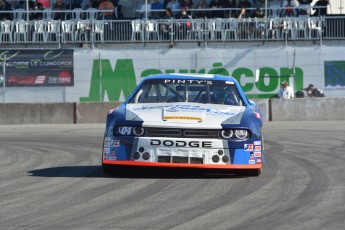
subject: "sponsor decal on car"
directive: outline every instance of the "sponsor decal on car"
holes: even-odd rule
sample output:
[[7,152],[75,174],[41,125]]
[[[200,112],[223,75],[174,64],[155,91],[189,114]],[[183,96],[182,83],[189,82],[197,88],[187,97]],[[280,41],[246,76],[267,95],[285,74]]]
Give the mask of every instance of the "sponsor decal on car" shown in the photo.
[[105,141],[104,144],[105,149],[106,147],[110,147],[111,143],[110,141]]
[[252,153],[249,160],[249,164],[255,164],[255,160],[253,155]]
[[166,120],[194,120],[201,121],[204,120],[200,117],[196,117],[180,116],[164,116],[163,119]]
[[261,145],[261,141],[254,141],[254,145]]
[[227,115],[232,116],[238,114],[239,111],[234,111],[236,112],[231,111],[225,112],[227,111],[222,111],[217,109],[207,108],[201,107],[203,106],[193,105],[179,105],[169,106],[163,105],[160,105],[156,106],[133,106],[131,109],[135,111],[147,111],[159,109],[165,109],[172,110],[170,109],[177,110],[183,112],[203,112],[207,114],[208,115],[223,115],[223,116]]
[[116,160],[116,154],[115,149],[112,149],[111,154],[109,158],[111,160]]
[[254,151],[261,151],[261,146],[254,146]]
[[110,148],[104,148],[103,151],[103,153],[108,154],[110,153]]
[[119,147],[120,145],[120,140],[113,140],[112,142],[112,146],[115,147]]
[[262,161],[261,158],[262,157],[258,158],[257,157],[256,162],[257,164],[261,164]]
[[253,144],[244,144],[244,151],[253,151]]
[[254,156],[257,157],[261,157],[261,152],[254,152]]
[[156,146],[175,147],[185,147],[200,148],[198,147],[205,148],[212,148],[212,142],[210,141],[188,141],[176,140],[178,141],[167,140],[151,139],[150,141],[150,145],[152,146]]
[[185,83],[191,84],[208,85],[212,85],[213,83],[212,81],[208,80],[199,80],[183,79],[166,79],[165,78],[164,83],[170,84],[168,83],[173,84],[187,84]]

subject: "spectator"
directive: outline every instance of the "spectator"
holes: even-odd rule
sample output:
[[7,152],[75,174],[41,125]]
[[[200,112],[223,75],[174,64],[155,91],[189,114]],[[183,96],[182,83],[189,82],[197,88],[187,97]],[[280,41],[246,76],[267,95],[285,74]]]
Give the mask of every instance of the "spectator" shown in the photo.
[[91,4],[90,6],[90,0],[82,0],[81,5],[80,3],[80,7],[84,10],[88,10],[86,9],[90,8]]
[[181,8],[180,12],[177,14],[176,14],[175,18],[178,19],[192,19],[192,17],[187,13],[187,9],[185,8]]
[[168,22],[166,23],[161,25],[160,28],[161,32],[163,36],[162,40],[166,40],[170,38],[170,42],[169,47],[172,48],[174,47],[173,36],[173,27],[169,20],[174,19],[174,16],[171,9],[170,8],[166,8],[165,11],[165,15],[162,17]]
[[50,9],[50,0],[37,0],[37,2],[38,2],[42,5],[43,9]]
[[309,85],[306,89],[305,87],[306,94],[307,92],[307,97],[311,97],[312,95],[312,93],[315,88],[313,84],[309,84]]
[[[262,21],[259,21],[255,24],[257,25],[253,27],[253,33],[255,33],[257,38],[263,38],[265,35],[266,28],[266,24]],[[254,18],[256,18],[263,19],[267,17],[265,15],[263,9],[259,8],[257,8],[254,13],[253,13],[251,17]]]
[[[162,10],[163,8],[163,4],[158,0],[153,0],[152,4],[151,5],[151,10]],[[156,19],[161,18],[162,12],[158,11],[154,12],[151,13],[152,18]]]
[[[207,11],[197,11],[193,14],[195,14],[194,18],[207,18],[208,14]],[[208,7],[208,3],[207,5],[206,0],[200,0],[196,7],[196,9],[200,10],[201,9],[207,9]]]
[[171,0],[164,0],[162,4],[163,4],[163,8],[166,9],[168,4],[170,1]]
[[108,0],[101,0],[101,2],[99,6],[98,10],[108,10],[108,12],[101,12],[100,17],[99,19],[112,20],[113,18],[114,11],[115,7],[114,7],[113,3]]
[[[252,25],[250,26],[249,26],[248,22],[242,21],[244,20],[239,20],[238,25],[238,29],[237,31],[238,37],[243,38],[249,38],[251,35],[253,29]],[[245,8],[243,6],[240,11],[240,14],[238,15],[238,19],[242,19],[247,18],[247,13]]]
[[0,20],[10,20],[11,18],[11,17],[10,13],[6,12],[7,13],[2,13],[1,11],[11,11],[11,5],[4,0],[0,0],[0,16]]
[[167,8],[170,8],[172,11],[174,16],[175,15],[179,12],[177,10],[181,9],[180,8],[180,5],[178,1],[176,0],[172,0],[167,4]]
[[256,8],[256,9],[252,15],[250,16],[253,18],[265,18],[265,15],[263,9],[259,8]]
[[[236,5],[236,1],[234,0],[225,0],[225,2],[223,2],[223,8],[233,9],[237,8]],[[224,13],[224,18],[228,18],[233,17],[237,14],[236,13],[234,10],[225,10]]]
[[19,0],[9,0],[8,2],[10,5],[12,10],[20,8],[22,8]]
[[150,0],[145,1],[141,6],[140,9],[140,18],[150,18],[151,16],[151,7]]
[[145,0],[139,0],[135,3],[137,3],[136,11],[135,16],[136,14],[136,18],[141,18],[142,17],[141,12],[141,7],[145,2]]
[[312,0],[298,0],[298,1],[300,5],[306,4],[310,4],[314,1]]
[[298,15],[310,15],[311,13],[311,2],[312,4],[313,0],[298,0],[299,4]]
[[[260,8],[265,8],[266,6],[265,7],[266,1],[264,0],[256,0],[256,3],[254,5],[255,7]],[[269,7],[270,3],[271,2],[267,1],[267,7]]]
[[282,11],[282,17],[295,17],[296,15],[296,6],[295,1],[291,0],[285,0],[282,5],[283,10]]
[[[267,0],[268,7],[273,6],[271,5],[276,5],[281,6],[283,0],[270,0],[272,1]],[[295,1],[297,0],[292,0]]]
[[185,39],[187,35],[187,31],[191,29],[191,21],[189,20],[184,20],[187,19],[192,19],[192,17],[188,14],[186,9],[185,8],[181,8],[181,11],[177,14],[175,18],[178,19],[183,19],[177,23],[175,27],[175,31],[176,31],[175,35],[178,36],[179,39]]
[[279,90],[278,95],[279,98],[287,99],[291,99],[294,98],[294,91],[292,87],[290,87],[288,82],[287,81],[283,81],[282,84],[283,87]]
[[251,13],[251,12],[252,11],[248,10],[247,9],[252,7],[251,3],[247,0],[241,0],[241,1],[238,6],[238,8],[241,8],[241,10],[240,15],[242,11],[242,8],[245,8],[246,9],[245,11],[245,15],[242,15],[241,18],[245,18],[243,17],[247,18],[250,17]]
[[314,14],[312,15],[317,16],[326,16],[327,14],[327,8],[329,4],[329,0],[320,0],[316,2],[314,6],[313,10],[315,10]]
[[163,19],[173,19],[174,17],[171,9],[170,8],[166,8],[165,11],[165,16],[164,14]]
[[119,4],[120,0],[111,0],[115,8],[115,14],[116,18],[123,18],[122,7],[122,6],[123,5]]
[[307,93],[307,97],[322,97],[326,96],[324,94],[320,89],[316,88],[313,84],[309,84],[309,86],[305,89]]
[[39,20],[43,19],[43,14],[42,12],[38,12],[38,11],[42,11],[43,9],[42,4],[38,2],[36,1],[38,0],[31,0],[29,4],[29,7],[30,11],[35,11],[30,13],[30,20]]
[[163,9],[163,4],[158,0],[153,0],[153,2],[151,4],[151,8],[152,10],[157,9]]
[[192,0],[181,0],[180,3],[180,8],[183,8],[189,10],[187,9],[192,9],[194,8],[194,4]]
[[242,7],[239,14],[237,18],[239,19],[246,18],[247,13],[246,15],[246,9],[243,7]]
[[180,9],[182,9],[182,8],[187,10],[187,14],[191,16],[192,16],[193,12],[189,11],[189,9],[194,9],[194,4],[192,0],[181,0],[180,3]]
[[[63,11],[67,9],[66,4],[62,1],[64,0],[57,0],[56,3],[55,5],[54,3],[53,10],[56,11]],[[56,12],[54,15],[54,19],[57,20],[65,20],[65,12]]]
[[100,1],[98,0],[90,0],[90,7],[93,8],[98,9],[100,4]]
[[81,4],[83,0],[70,0],[71,9],[80,8],[81,8]]
[[211,0],[210,5],[209,3],[209,8],[215,9],[216,10],[212,10],[209,15],[212,18],[222,18],[224,13],[223,10],[219,10],[217,9],[223,8],[223,4],[222,4],[221,0]]
[[241,0],[238,6],[239,8],[243,8],[241,7],[246,8],[251,8],[252,6],[252,4],[247,0]]

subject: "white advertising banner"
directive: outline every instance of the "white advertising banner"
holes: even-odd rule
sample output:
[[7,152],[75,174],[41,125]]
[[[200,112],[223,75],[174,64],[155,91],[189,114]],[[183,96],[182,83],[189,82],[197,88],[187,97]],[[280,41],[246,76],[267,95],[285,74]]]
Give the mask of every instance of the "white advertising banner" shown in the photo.
[[286,46],[259,46],[261,47],[237,48],[219,48],[181,49],[177,48],[169,49],[131,49],[103,50],[95,49],[91,50],[79,49],[74,51],[74,87],[26,88],[15,88],[7,89],[6,96],[6,102],[57,102],[102,101],[122,101],[128,96],[139,81],[150,74],[167,73],[205,73],[226,75],[235,77],[240,83],[249,98],[269,98],[276,97],[282,81],[289,81],[295,90],[300,90],[312,84],[324,91],[326,97],[345,97],[345,47],[337,46],[294,47]]

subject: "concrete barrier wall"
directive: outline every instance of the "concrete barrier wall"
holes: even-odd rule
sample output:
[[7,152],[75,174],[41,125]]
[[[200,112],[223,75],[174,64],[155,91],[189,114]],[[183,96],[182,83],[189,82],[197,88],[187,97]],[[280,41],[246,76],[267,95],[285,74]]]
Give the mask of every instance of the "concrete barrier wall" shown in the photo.
[[276,99],[272,99],[272,107],[271,105],[272,113],[272,121],[301,121],[310,120],[314,121],[329,120],[345,120],[345,98],[311,98],[309,99],[296,99],[290,100]]
[[89,103],[77,103],[76,110],[76,123],[105,123],[107,114],[110,109],[114,109],[122,103],[116,102],[107,102],[99,103],[95,102],[91,102]]
[[264,121],[269,121],[269,100],[265,99],[257,99],[253,100],[258,107],[259,107],[262,112],[262,117]]
[[[84,123],[105,123],[108,110],[116,108],[121,103],[117,102],[96,103],[60,103],[38,104],[15,103],[13,104],[0,104],[0,125],[17,124],[61,124]],[[345,98],[317,98],[313,99],[297,99],[291,100],[273,99],[269,100],[263,99],[254,101],[261,110],[263,114],[264,121],[298,121],[311,120],[315,121],[322,120],[345,120]]]
[[12,104],[0,104],[0,125],[15,124],[65,124],[74,123],[74,103],[59,103],[37,104],[33,104],[16,103]]

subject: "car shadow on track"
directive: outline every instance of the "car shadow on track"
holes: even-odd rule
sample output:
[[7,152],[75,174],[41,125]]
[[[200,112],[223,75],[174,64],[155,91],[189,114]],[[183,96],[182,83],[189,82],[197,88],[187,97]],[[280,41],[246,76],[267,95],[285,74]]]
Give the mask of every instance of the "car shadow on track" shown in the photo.
[[203,170],[179,169],[172,169],[168,168],[160,169],[133,169],[122,172],[115,175],[111,175],[104,173],[101,166],[61,166],[59,167],[55,167],[39,169],[28,171],[29,175],[35,177],[60,177],[95,178],[137,178],[150,179],[154,178],[159,179],[188,179],[197,178],[195,179],[210,178],[220,179],[227,178],[238,178],[249,177],[239,172],[235,172],[213,171],[202,169]]

